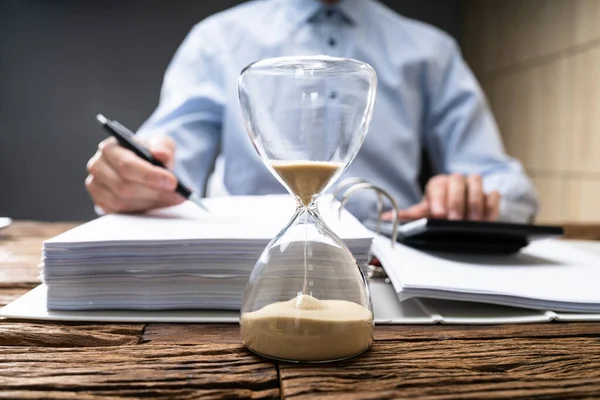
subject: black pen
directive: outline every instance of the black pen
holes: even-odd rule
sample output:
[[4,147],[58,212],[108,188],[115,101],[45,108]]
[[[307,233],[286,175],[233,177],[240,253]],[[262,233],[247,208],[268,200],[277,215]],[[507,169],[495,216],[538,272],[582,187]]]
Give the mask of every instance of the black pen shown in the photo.
[[[156,166],[166,169],[166,166],[161,162],[152,156],[151,152],[146,148],[133,140],[134,133],[116,121],[108,119],[99,113],[95,119],[114,137],[115,137],[121,146],[131,151],[141,158]],[[209,210],[202,204],[201,198],[182,183],[178,177],[177,180],[177,186],[175,191],[180,194],[185,198],[195,203],[207,211]]]

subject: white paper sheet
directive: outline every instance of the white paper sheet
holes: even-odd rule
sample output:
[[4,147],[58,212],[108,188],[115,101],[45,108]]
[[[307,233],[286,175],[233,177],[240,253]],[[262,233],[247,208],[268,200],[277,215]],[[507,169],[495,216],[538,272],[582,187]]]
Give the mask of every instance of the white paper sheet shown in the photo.
[[[40,285],[8,305],[0,309],[0,317],[26,319],[64,321],[111,322],[146,322],[199,323],[238,323],[239,311],[207,310],[177,310],[155,311],[133,310],[97,310],[75,311],[47,311],[46,306],[47,289],[45,285]],[[391,285],[382,282],[371,285],[371,292],[376,323],[386,324],[407,323],[413,324],[422,323],[433,323],[433,321],[416,302],[409,301],[402,305],[398,301]]]
[[[539,311],[483,304],[436,301],[420,299],[411,299],[400,303],[391,284],[380,281],[370,281],[370,288],[376,325],[417,324],[494,324],[550,322],[554,320],[565,321],[600,321],[600,314],[555,313],[551,311]],[[147,311],[133,310],[52,311],[46,310],[46,286],[40,285],[3,308],[0,308],[0,317],[35,320],[93,322],[147,323],[154,322],[161,323],[238,323],[239,311],[191,310]]]
[[[147,246],[166,241],[194,242],[199,240],[217,242],[225,240],[237,239],[244,243],[259,241],[270,240],[281,230],[294,214],[294,200],[289,195],[270,195],[266,196],[238,196],[205,199],[203,203],[211,212],[207,212],[190,202],[140,215],[126,215],[110,214],[84,224],[46,241],[45,246],[50,249],[76,246],[76,244],[102,246],[108,243],[116,245],[130,245],[134,243]],[[344,209],[340,220],[331,203],[323,203],[319,208],[321,215],[330,228],[345,240],[360,239],[374,235]]]
[[[205,203],[210,213],[190,202],[140,215],[108,215],[78,227],[46,241],[43,248],[42,279],[48,286],[48,308],[52,310],[141,309],[221,308],[228,309],[239,309],[244,288],[254,264],[268,244],[291,219],[295,209],[295,202],[290,195],[271,195],[267,196],[239,196],[207,199]],[[366,265],[373,236],[358,220],[345,210],[339,216],[332,202],[324,202],[320,205],[324,221],[344,240],[360,265]],[[299,273],[304,254],[304,247],[292,245],[277,259],[281,267],[289,269],[289,274]],[[333,262],[331,255],[332,248],[315,239],[311,246],[312,257]],[[307,232],[309,242],[318,231],[314,229]],[[303,242],[306,236],[299,231],[297,240]]]
[[373,251],[382,263],[401,299],[416,297],[435,298],[449,300],[484,302],[517,307],[568,312],[600,312],[600,291],[597,286],[600,281],[600,257],[563,241],[551,239],[535,242],[514,256],[457,255],[422,252],[397,243],[392,250],[388,238],[379,237],[374,240]]

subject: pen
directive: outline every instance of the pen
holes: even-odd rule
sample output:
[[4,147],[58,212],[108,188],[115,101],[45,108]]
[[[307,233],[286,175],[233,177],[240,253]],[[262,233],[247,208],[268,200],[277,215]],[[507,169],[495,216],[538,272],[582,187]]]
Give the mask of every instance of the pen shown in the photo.
[[[138,156],[156,166],[166,169],[166,166],[161,162],[152,156],[151,152],[146,148],[133,140],[134,133],[116,121],[108,119],[99,113],[95,119],[114,137],[115,137],[121,146],[133,152]],[[201,198],[182,183],[178,177],[177,180],[177,186],[175,191],[180,194],[185,198],[195,203],[207,211],[209,210],[202,204]]]

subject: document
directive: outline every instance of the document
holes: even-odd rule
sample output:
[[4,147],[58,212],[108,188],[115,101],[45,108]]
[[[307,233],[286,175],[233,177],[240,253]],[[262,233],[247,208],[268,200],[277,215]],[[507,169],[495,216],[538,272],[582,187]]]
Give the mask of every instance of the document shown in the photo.
[[377,236],[373,243],[373,253],[380,260],[400,299],[423,298],[479,302],[534,309],[570,312],[600,312],[600,291],[598,287],[600,280],[600,257],[575,247],[562,240],[550,239],[533,242],[519,253],[508,256],[473,255],[425,252],[396,243],[393,248],[389,239]]
[[[42,280],[47,287],[47,307],[52,310],[135,309],[146,310],[177,309],[212,309],[239,310],[245,286],[254,265],[267,245],[284,228],[295,212],[295,202],[290,195],[270,195],[266,196],[241,196],[207,199],[204,203],[210,212],[205,211],[190,202],[140,215],[106,215],[46,241],[43,247]],[[321,202],[320,207],[324,220],[345,242],[361,266],[367,265],[373,235],[345,209],[338,218],[337,210],[331,202]],[[284,268],[297,269],[302,264],[303,254],[299,246],[297,251],[287,251]],[[313,248],[315,257],[320,256],[318,242]]]

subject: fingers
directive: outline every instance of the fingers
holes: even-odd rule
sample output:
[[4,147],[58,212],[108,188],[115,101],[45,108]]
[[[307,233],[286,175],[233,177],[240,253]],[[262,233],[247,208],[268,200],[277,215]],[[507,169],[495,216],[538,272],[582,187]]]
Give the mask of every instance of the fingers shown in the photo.
[[429,204],[428,200],[424,199],[423,201],[406,209],[402,210],[398,213],[398,218],[401,220],[415,220],[427,217],[429,214]]
[[129,189],[126,184],[127,182],[120,177],[106,161],[106,159],[101,157],[101,153],[96,153],[88,163],[88,171],[90,175],[90,178],[93,177],[96,183],[100,183],[105,187],[115,193],[129,192]]
[[485,219],[492,222],[498,220],[499,216],[500,207],[500,203],[501,197],[499,192],[493,191],[487,195],[486,201],[485,214]]
[[175,141],[169,136],[159,136],[155,138],[150,142],[150,146],[154,149],[160,149],[170,153],[173,154],[175,153],[176,147]]
[[393,213],[390,209],[390,211],[385,211],[387,212],[382,213],[380,217],[382,221],[392,221],[393,219]]
[[486,196],[484,195],[481,176],[477,175],[470,175],[467,179],[467,199],[468,209],[467,218],[470,220],[477,221],[482,220],[485,216]]
[[434,218],[445,219],[447,215],[447,200],[448,180],[448,176],[444,175],[439,175],[430,179],[426,188],[426,198],[429,204],[431,216]]
[[[166,170],[155,166],[137,156],[132,152],[119,146],[114,138],[110,138],[101,143],[97,152],[90,160],[87,166],[89,174],[85,183],[87,189],[95,204],[99,206],[106,212],[138,212],[160,207],[175,205],[186,200],[174,191],[177,181],[173,174]],[[162,150],[165,159],[173,160],[174,148],[166,142],[159,146],[159,154]]]
[[171,170],[174,166],[175,144],[172,138],[166,136],[162,136],[152,141],[149,148],[153,156],[164,164]]
[[448,219],[453,220],[460,220],[464,219],[465,215],[466,183],[464,176],[457,174],[453,174],[449,177],[448,184],[447,205],[448,215]]
[[[113,193],[116,197],[125,201],[131,204],[147,204],[160,203],[157,201],[173,191],[168,190],[156,189],[150,186],[133,181],[126,180],[117,173],[103,158],[99,158],[92,167],[92,171],[94,178]],[[170,199],[166,198],[167,203]]]
[[137,156],[132,152],[119,146],[116,142],[103,143],[102,143],[99,150],[101,158],[105,160],[120,177],[125,180],[136,182],[162,190],[174,190],[177,184],[176,179],[172,173],[162,168],[153,165]]
[[85,181],[85,186],[95,205],[99,206],[104,212],[108,213],[112,213],[119,212],[122,206],[119,201],[107,187],[100,183],[95,179],[93,175],[88,175]]
[[[423,201],[406,209],[399,211],[398,216],[398,220],[415,220],[427,217],[429,214],[429,204],[427,200],[423,200]],[[381,219],[384,221],[393,221],[393,211],[390,210],[381,214]]]
[[497,192],[493,192],[488,195],[484,194],[482,177],[478,175],[471,175],[466,178],[462,175],[458,174],[450,175],[439,175],[432,178],[428,183],[426,190],[426,198],[429,203],[429,216],[441,219],[460,220],[467,219],[475,221],[485,220],[492,221],[497,220],[499,216],[500,194]]
[[116,192],[110,187],[102,182],[92,175],[88,175],[85,184],[90,195],[95,204],[99,206],[107,213],[122,213],[141,212],[156,208],[172,206],[182,203],[185,199],[175,192],[159,191],[143,188],[149,191],[143,196],[127,196],[122,193]]
[[[400,220],[415,220],[432,216],[436,218],[447,218],[440,212],[440,208],[444,208],[448,211],[447,219],[460,220],[465,219],[465,216],[474,221],[497,221],[499,217],[501,196],[499,192],[494,191],[486,195],[483,191],[482,178],[477,175],[472,175],[467,178],[460,176],[453,175],[445,179],[433,178],[428,185],[427,199],[399,212],[398,216]],[[381,214],[381,219],[385,221],[391,221],[393,216],[392,210]],[[447,206],[443,207],[443,203],[447,197]],[[438,214],[434,213],[434,207],[437,207]]]

